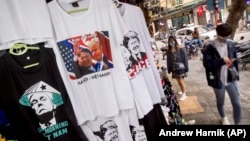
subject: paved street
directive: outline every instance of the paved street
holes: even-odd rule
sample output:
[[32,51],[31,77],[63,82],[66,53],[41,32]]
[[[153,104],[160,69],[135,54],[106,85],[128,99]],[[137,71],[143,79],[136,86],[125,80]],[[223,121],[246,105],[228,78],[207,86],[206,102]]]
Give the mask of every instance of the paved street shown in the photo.
[[[202,63],[200,59],[201,53],[200,56],[193,58],[189,60],[189,66],[190,70],[188,74],[188,76],[185,80],[187,87],[187,96],[197,96],[198,101],[204,110],[204,112],[193,113],[189,114],[183,114],[184,119],[186,120],[190,120],[195,119],[197,125],[220,125],[220,117],[218,113],[216,105],[215,96],[212,90],[212,88],[207,85],[207,82],[205,76],[205,71],[203,67]],[[240,70],[240,78],[239,85],[242,105],[243,111],[242,110],[243,116],[242,123],[240,124],[246,125],[250,125],[250,63],[247,67],[247,70]],[[226,95],[225,106],[225,107],[230,123],[233,124],[232,111],[232,107],[228,95]],[[180,90],[178,85],[177,84],[176,80],[172,80],[170,74],[169,77],[173,86],[173,89],[176,94]],[[166,64],[166,60],[162,60],[162,55],[160,51],[156,54],[159,58],[161,63],[165,65]]]

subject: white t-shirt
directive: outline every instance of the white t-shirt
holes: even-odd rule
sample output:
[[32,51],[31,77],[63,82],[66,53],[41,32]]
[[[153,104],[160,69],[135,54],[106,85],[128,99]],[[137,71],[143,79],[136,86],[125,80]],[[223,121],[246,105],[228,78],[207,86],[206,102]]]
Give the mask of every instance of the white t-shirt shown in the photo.
[[[212,41],[215,42],[215,46],[219,54],[222,58],[226,56],[228,56],[228,51],[227,44],[219,41],[217,40]],[[228,72],[228,68],[226,64],[222,66],[221,69],[220,76],[221,74],[221,80],[224,85],[227,85],[228,84],[227,80]]]
[[47,7],[46,1],[42,0],[27,0],[23,1],[17,0],[1,0],[0,3],[1,14],[0,15],[0,29],[1,27],[0,33],[1,31],[0,38],[0,50],[8,49],[10,47],[19,42],[29,44],[35,44],[41,42],[42,42],[53,39],[53,32],[49,14]]
[[139,118],[143,118],[149,111],[153,109],[153,104],[152,100],[150,96],[149,90],[147,86],[144,78],[142,72],[144,69],[148,69],[151,67],[146,53],[140,45],[140,39],[137,33],[133,31],[129,31],[124,37],[122,49],[122,54],[126,68],[126,70],[130,79],[131,84],[136,105],[136,110],[137,108]]
[[134,121],[131,122],[130,118],[131,114],[129,110],[121,110],[119,114],[113,117],[108,118],[102,117],[98,117],[93,121],[89,121],[84,124],[81,125],[81,127],[88,139],[92,141],[97,141],[106,139],[114,137],[115,138],[117,137],[119,141],[133,141],[131,133],[131,127],[138,128],[140,127],[138,121],[138,119],[133,117]]
[[161,97],[165,97],[163,89],[161,83],[159,72],[154,61],[153,50],[152,52],[151,43],[150,45],[151,38],[147,28],[144,16],[142,10],[137,6],[125,3],[122,3],[122,5],[119,9],[121,15],[126,25],[129,29],[134,31],[138,33],[139,34],[140,40],[141,48],[146,51],[150,65],[151,67],[142,71],[146,84],[150,92],[150,95],[154,104],[161,102]]
[[[96,0],[79,1],[78,4],[82,7],[87,8],[87,10],[70,14],[67,13],[63,8],[65,7],[69,9],[70,4],[66,3],[59,3],[56,1],[51,1],[48,5],[55,34],[55,38],[59,48],[54,48],[55,54],[64,62],[60,69],[65,71],[63,78],[73,90],[70,97],[74,97],[77,102],[73,103],[78,121],[78,125],[83,123],[87,120],[82,118],[86,116],[82,111],[86,108],[83,106],[85,101],[89,101],[92,105],[93,113],[96,116],[101,116],[108,117],[117,115],[120,110],[134,108],[134,101],[133,94],[129,79],[126,72],[122,57],[121,53],[120,44],[124,33],[126,33],[126,29],[121,26],[119,17],[112,5],[112,1],[106,0],[100,1]],[[81,74],[81,76],[77,78],[74,69],[78,65],[75,60],[74,50],[73,49],[76,42],[81,46],[77,46],[82,52],[89,53],[87,47],[90,40],[97,37],[98,37],[104,47],[106,58],[109,62],[112,62],[113,66],[106,70],[98,72],[94,72],[83,67],[79,67],[80,72],[88,72],[88,74]],[[59,64],[62,64],[60,61]]]

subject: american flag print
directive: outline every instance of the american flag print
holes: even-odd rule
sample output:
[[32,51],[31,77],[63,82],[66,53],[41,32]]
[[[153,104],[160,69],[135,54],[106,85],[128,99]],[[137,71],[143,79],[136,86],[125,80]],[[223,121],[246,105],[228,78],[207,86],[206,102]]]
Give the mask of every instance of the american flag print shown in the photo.
[[73,48],[73,44],[71,42],[70,43],[68,39],[61,41],[57,43],[61,54],[63,60],[66,68],[69,73],[69,76],[71,79],[75,79],[75,75],[73,71],[73,67],[72,62],[74,57]]
[[[57,42],[61,56],[63,60],[68,73],[71,80],[73,80],[77,79],[76,76],[76,67],[74,63],[73,65],[73,61],[75,63],[77,58],[76,57],[75,52],[76,54],[79,48],[84,48],[89,49],[88,45],[90,41],[94,38],[99,38],[102,48],[103,53],[107,58],[108,64],[110,68],[113,68],[112,56],[109,39],[108,35],[109,35],[107,31],[96,31],[92,33],[87,33],[82,36],[81,35],[77,36],[71,37],[67,39]],[[93,62],[95,62],[94,58],[93,60],[92,58]]]

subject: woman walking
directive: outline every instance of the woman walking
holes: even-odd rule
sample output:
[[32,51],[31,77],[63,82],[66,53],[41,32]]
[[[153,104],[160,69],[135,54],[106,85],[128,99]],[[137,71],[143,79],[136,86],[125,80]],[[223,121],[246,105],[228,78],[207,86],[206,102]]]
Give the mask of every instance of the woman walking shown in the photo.
[[182,95],[181,96],[179,100],[182,101],[186,99],[186,85],[184,81],[184,78],[187,77],[187,72],[189,71],[188,62],[188,58],[186,52],[184,48],[180,48],[180,46],[174,36],[170,36],[168,40],[168,44],[167,61],[167,67],[169,75],[171,72],[172,74],[172,78],[177,80],[179,86],[181,90],[178,94]]

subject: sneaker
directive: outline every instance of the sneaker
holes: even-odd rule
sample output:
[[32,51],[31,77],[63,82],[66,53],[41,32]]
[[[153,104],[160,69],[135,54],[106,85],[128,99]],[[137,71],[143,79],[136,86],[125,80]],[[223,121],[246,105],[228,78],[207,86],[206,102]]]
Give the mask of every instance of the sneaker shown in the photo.
[[178,94],[181,95],[183,94],[182,91],[179,91]]
[[188,120],[190,121],[186,121],[185,124],[186,125],[194,125],[196,121],[194,120]]
[[230,125],[230,123],[227,117],[223,117],[225,118],[222,118],[222,125]]
[[186,93],[183,93],[179,100],[182,101],[186,99]]
[[[178,94],[181,95],[184,93],[181,91],[179,91]],[[185,92],[186,92],[186,91],[185,90]]]

